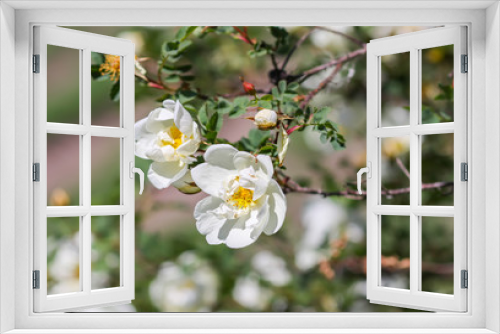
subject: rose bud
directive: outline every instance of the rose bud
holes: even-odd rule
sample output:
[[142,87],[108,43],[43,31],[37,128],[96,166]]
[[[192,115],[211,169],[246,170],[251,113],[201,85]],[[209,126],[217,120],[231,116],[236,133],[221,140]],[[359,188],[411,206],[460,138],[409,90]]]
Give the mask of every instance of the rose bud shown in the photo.
[[240,77],[240,79],[242,83],[244,90],[247,94],[255,96],[256,94],[255,86],[251,83],[244,81],[244,78],[242,77]]
[[191,172],[189,169],[186,174],[180,179],[172,184],[175,188],[176,188],[181,192],[185,194],[195,194],[200,192],[201,190],[192,179]]
[[276,112],[272,110],[268,109],[262,109],[255,115],[254,122],[257,127],[261,130],[269,130],[275,128],[277,124],[278,117]]

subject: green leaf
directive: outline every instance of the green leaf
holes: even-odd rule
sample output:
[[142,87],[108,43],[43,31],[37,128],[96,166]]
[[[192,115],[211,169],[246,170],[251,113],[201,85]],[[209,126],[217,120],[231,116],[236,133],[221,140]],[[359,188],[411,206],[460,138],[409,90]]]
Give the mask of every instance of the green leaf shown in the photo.
[[260,100],[262,101],[258,101],[258,106],[265,109],[272,109],[272,103],[269,101],[264,101]]
[[192,69],[192,65],[190,64],[186,64],[184,65],[180,65],[176,67],[175,66],[175,70],[182,72],[186,72]]
[[206,125],[207,131],[215,131],[217,130],[217,126],[219,117],[219,115],[216,111],[210,118],[210,119]]
[[269,94],[267,94],[262,96],[261,95],[260,100],[265,101],[271,101],[273,100],[273,96]]
[[180,81],[180,76],[176,74],[171,74],[173,75],[170,75],[165,78],[165,82],[172,83]]
[[250,102],[248,98],[244,97],[237,97],[233,100],[233,104],[239,106],[244,107],[248,106],[249,102]]
[[199,110],[198,115],[198,119],[203,128],[206,128],[208,121],[207,110],[207,106],[205,102]]
[[111,88],[110,95],[111,100],[116,101],[118,101],[120,98],[120,81],[118,80],[119,81],[115,82]]
[[178,53],[179,43],[178,41],[169,41],[165,43],[164,42],[163,51],[164,55],[167,56],[175,55]]
[[280,92],[283,93],[286,91],[287,85],[286,81],[285,80],[281,80],[278,85]]
[[178,91],[178,93],[181,104],[183,104],[192,100],[196,98],[197,97],[197,93],[195,91],[189,90],[182,90]]
[[105,55],[101,53],[97,52],[91,52],[91,64],[95,64],[100,65],[100,64],[105,62]]
[[270,144],[270,143],[260,148],[259,153],[263,154],[267,154],[268,155],[273,156],[277,154],[277,146],[274,144]]
[[193,81],[195,78],[195,76],[187,75],[182,76],[180,77],[182,81]]
[[287,37],[288,35],[288,33],[286,29],[282,27],[272,26],[271,25],[270,29],[272,36],[278,39],[282,39]]
[[296,91],[300,86],[297,82],[293,82],[289,84],[287,88],[289,89],[287,90]]
[[235,105],[233,109],[229,112],[229,118],[237,118],[245,114],[246,112],[246,108],[238,105]]
[[91,66],[91,75],[93,79],[97,79],[97,78],[101,77],[100,66],[99,64],[94,64],[92,65]]
[[190,35],[196,30],[197,26],[184,26],[180,28],[175,37],[177,39],[181,41],[185,39]]
[[249,139],[251,144],[256,148],[258,148],[265,144],[270,135],[270,131],[263,131],[256,129],[252,129],[249,133]]
[[328,107],[324,107],[315,112],[313,118],[313,123],[319,123],[323,122],[326,118],[330,110]]
[[223,98],[219,98],[217,104],[217,111],[223,114],[230,113],[228,112],[232,111],[233,107],[230,101],[227,100]]
[[272,94],[275,99],[279,100],[281,97],[281,96],[277,87],[273,87],[272,90]]
[[325,133],[321,133],[320,138],[321,143],[323,143],[323,144],[327,142],[328,138],[327,139],[327,134]]
[[179,52],[183,52],[184,51],[192,44],[192,41],[190,40],[185,40],[181,42],[180,43],[178,48]]

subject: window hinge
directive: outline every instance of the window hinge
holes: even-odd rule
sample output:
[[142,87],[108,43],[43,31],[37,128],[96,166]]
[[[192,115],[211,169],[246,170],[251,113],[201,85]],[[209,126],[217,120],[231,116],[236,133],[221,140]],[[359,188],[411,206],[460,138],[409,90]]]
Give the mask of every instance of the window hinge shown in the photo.
[[33,73],[40,73],[40,55],[36,54],[34,54],[33,57]]
[[40,289],[40,272],[39,270],[35,270],[33,271],[33,275],[32,277],[33,283],[32,285],[33,289]]
[[39,182],[40,180],[40,164],[38,163],[34,163],[33,165],[33,169],[32,174],[33,172],[33,176],[32,178],[34,182]]
[[461,54],[461,73],[468,73],[468,56],[463,54],[462,56]]
[[468,287],[468,271],[466,270],[461,270],[461,288],[463,289],[467,289]]
[[461,163],[461,181],[468,181],[468,164],[466,163]]

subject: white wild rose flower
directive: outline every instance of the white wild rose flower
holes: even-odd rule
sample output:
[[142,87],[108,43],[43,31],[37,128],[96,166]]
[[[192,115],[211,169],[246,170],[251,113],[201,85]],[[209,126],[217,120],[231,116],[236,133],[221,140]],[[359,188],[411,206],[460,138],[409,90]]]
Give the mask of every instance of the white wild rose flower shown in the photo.
[[140,158],[153,160],[148,173],[148,177],[151,182],[156,188],[161,189],[166,188],[176,181],[180,179],[186,174],[189,164],[195,161],[194,154],[198,149],[201,141],[200,134],[197,124],[193,120],[188,111],[186,111],[179,101],[165,100],[163,103],[163,108],[158,108],[154,110],[145,118],[139,121],[135,125],[135,135],[136,139],[135,154]]
[[231,248],[243,248],[255,242],[262,232],[268,235],[276,233],[282,226],[286,211],[286,199],[278,183],[272,179],[274,170],[270,156],[261,155],[255,156],[247,152],[242,152],[229,145],[222,144],[210,146],[204,156],[206,162],[192,169],[192,177],[196,184],[206,193],[211,195],[197,203],[194,214],[198,231],[205,235],[209,244],[225,244]]
[[156,277],[151,283],[149,287],[149,294],[152,302],[161,312],[208,312],[212,310],[217,301],[218,281],[217,275],[213,268],[205,261],[197,256],[194,252],[188,251],[181,254],[175,262],[168,261],[163,263]]

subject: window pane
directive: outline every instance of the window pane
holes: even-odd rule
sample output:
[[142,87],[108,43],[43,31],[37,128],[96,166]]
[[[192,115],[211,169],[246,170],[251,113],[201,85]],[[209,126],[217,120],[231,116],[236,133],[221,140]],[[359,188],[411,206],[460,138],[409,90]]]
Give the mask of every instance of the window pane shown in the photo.
[[80,157],[79,149],[80,145],[80,137],[73,135],[47,134],[47,205],[52,206],[58,206],[79,205],[79,173],[80,167],[79,163]]
[[81,291],[80,284],[80,259],[79,236],[79,217],[66,217],[64,218],[47,218],[47,290],[48,294],[55,294],[75,292]]
[[454,227],[453,218],[447,217],[421,217],[421,227],[422,235],[421,241],[422,253],[422,291],[451,294],[453,294],[453,261],[454,247],[453,243],[454,237]]
[[386,205],[410,205],[410,197],[409,193],[410,181],[409,173],[410,167],[410,147],[409,136],[397,137],[381,138],[381,204]]
[[80,72],[80,50],[50,45],[47,45],[47,122],[69,123],[76,124],[80,123],[79,108],[79,96],[80,92],[79,88]]
[[422,124],[430,123],[453,122],[453,101],[454,87],[453,83],[454,55],[453,45],[449,45],[434,48],[424,49],[421,51],[422,75]]
[[92,180],[91,187],[91,205],[120,205],[120,143],[121,139],[117,138],[97,137],[91,137],[91,176]]
[[120,124],[120,58],[122,57],[94,52],[92,52],[92,66],[91,70],[93,79],[91,83],[91,125],[120,127]]
[[422,136],[422,205],[454,206],[453,188],[454,174],[453,175],[454,155],[454,134],[440,134],[438,135],[430,135]]
[[100,216],[91,218],[92,248],[92,264],[91,289],[97,289],[120,286],[120,216]]
[[410,52],[388,55],[381,57],[381,123],[382,127],[391,126],[409,125],[410,86]]
[[410,221],[409,216],[381,216],[381,286],[404,289],[409,289],[410,247]]

